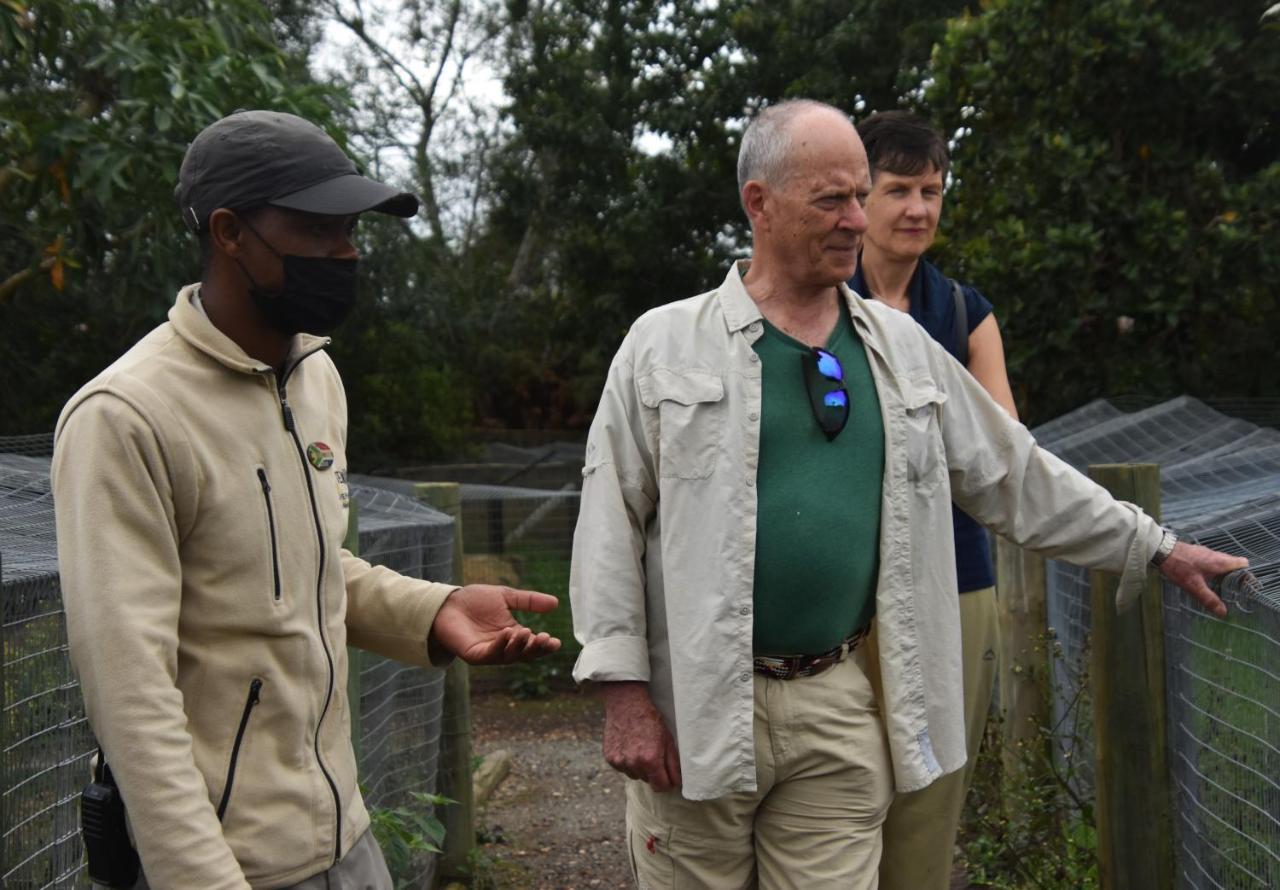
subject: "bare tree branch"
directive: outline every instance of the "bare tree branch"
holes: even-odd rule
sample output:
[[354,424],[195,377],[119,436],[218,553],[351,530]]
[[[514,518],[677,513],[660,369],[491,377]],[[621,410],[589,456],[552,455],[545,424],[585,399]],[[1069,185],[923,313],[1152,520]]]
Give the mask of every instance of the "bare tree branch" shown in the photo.
[[[460,105],[466,94],[465,72],[492,47],[502,33],[499,13],[484,0],[407,0],[401,7],[404,14],[394,22],[403,36],[393,36],[375,12],[367,15],[364,0],[324,0],[322,10],[355,38],[369,71],[363,78],[347,72],[353,90],[374,100],[363,103],[364,111],[372,117],[372,126],[362,134],[378,158],[387,150],[401,152],[411,167],[415,188],[422,202],[421,217],[426,222],[429,240],[450,253],[459,247],[449,242],[458,237],[465,246],[474,238],[475,217],[482,211],[487,149],[483,140],[459,152],[456,165],[445,152],[453,150],[459,142],[440,125],[457,117],[464,122],[460,131],[472,135],[463,118],[468,111],[478,119],[484,113],[473,106]],[[444,204],[455,192],[450,183],[460,173],[468,178],[471,197],[452,214]]]
[[[6,301],[28,280],[34,275],[37,270],[29,267],[13,274],[0,283],[0,305]],[[53,267],[57,259],[56,257],[45,257],[38,266],[38,271],[46,271]]]
[[421,82],[409,67],[404,64],[388,49],[370,34],[365,25],[366,20],[360,0],[356,0],[355,5],[357,14],[354,18],[343,13],[339,0],[331,0],[325,6],[335,21],[347,28],[377,59],[380,67],[396,81],[420,105],[427,94]]

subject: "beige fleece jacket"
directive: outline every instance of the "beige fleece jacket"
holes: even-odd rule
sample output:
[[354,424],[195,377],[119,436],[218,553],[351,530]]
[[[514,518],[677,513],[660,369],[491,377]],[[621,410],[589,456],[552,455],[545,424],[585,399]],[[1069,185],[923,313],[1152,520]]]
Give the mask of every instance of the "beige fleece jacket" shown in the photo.
[[88,717],[121,788],[145,872],[152,888],[281,888],[334,865],[370,824],[357,785],[347,692],[347,644],[422,666],[427,663],[426,639],[436,613],[453,587],[406,578],[341,550],[348,522],[345,397],[338,373],[322,349],[329,341],[300,335],[281,375],[246,354],[193,305],[197,285],[182,289],[168,319],[70,399],[58,422],[53,469],[60,567],[71,655],[82,685]]

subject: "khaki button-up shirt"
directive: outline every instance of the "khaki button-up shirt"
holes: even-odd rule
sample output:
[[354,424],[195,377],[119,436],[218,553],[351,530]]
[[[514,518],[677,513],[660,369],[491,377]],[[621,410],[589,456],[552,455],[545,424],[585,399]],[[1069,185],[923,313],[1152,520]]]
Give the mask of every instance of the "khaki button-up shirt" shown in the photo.
[[[718,290],[651,310],[634,323],[612,363],[588,441],[570,587],[576,637],[584,647],[573,672],[578,681],[645,681],[679,748],[684,797],[694,800],[754,789],[752,634],[754,551],[758,518],[755,488],[762,395],[761,363],[751,346],[762,333],[761,315],[734,265]],[[842,296],[866,350],[878,392],[886,437],[876,606],[885,722],[899,791],[916,790],[965,764],[958,606],[951,501],[1008,539],[1051,556],[1121,574],[1120,604],[1137,598],[1161,534],[1158,524],[1038,447],[1024,426],[1011,419],[958,363],[906,314],[858,297],[841,284]]]

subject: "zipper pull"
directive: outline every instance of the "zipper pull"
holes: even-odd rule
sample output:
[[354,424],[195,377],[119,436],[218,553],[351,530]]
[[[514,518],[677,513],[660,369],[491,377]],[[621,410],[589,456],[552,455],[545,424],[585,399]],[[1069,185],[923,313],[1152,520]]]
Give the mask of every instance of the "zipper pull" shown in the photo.
[[259,703],[260,699],[259,695],[263,682],[260,678],[254,678],[250,684],[249,705],[255,705]]
[[282,379],[277,387],[278,394],[282,409],[282,413],[285,429],[291,433],[295,432],[295,424],[291,408],[287,400],[287,389]]
[[260,480],[261,486],[264,493],[270,493],[271,489],[264,469],[258,468],[257,473]]

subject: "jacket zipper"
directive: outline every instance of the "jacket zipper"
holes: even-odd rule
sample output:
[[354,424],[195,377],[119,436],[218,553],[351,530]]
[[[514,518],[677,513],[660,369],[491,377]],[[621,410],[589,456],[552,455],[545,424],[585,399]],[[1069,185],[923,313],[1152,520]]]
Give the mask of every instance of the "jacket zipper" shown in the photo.
[[247,697],[232,748],[224,789],[217,808],[217,819],[222,821],[230,799],[239,754],[252,710],[260,702],[260,691],[263,684],[262,679],[254,678],[250,683]]
[[316,725],[313,746],[318,765],[331,790],[335,807],[335,836],[333,862],[336,866],[341,854],[342,805],[339,792],[335,782],[325,765],[320,752],[320,731],[333,698],[336,672],[333,655],[330,651],[326,633],[323,593],[326,559],[324,532],[318,508],[314,486],[305,451],[297,432],[293,412],[287,400],[286,381],[300,360],[286,370],[278,385],[278,394],[281,406],[283,423],[293,441],[306,480],[313,520],[317,536],[319,558],[316,590],[318,631],[327,663],[328,681],[324,703]]
[[282,596],[276,525],[272,501],[270,496],[271,488],[264,468],[257,468],[257,474],[260,482],[267,511],[271,549],[273,578],[273,597],[276,602],[280,601]]

